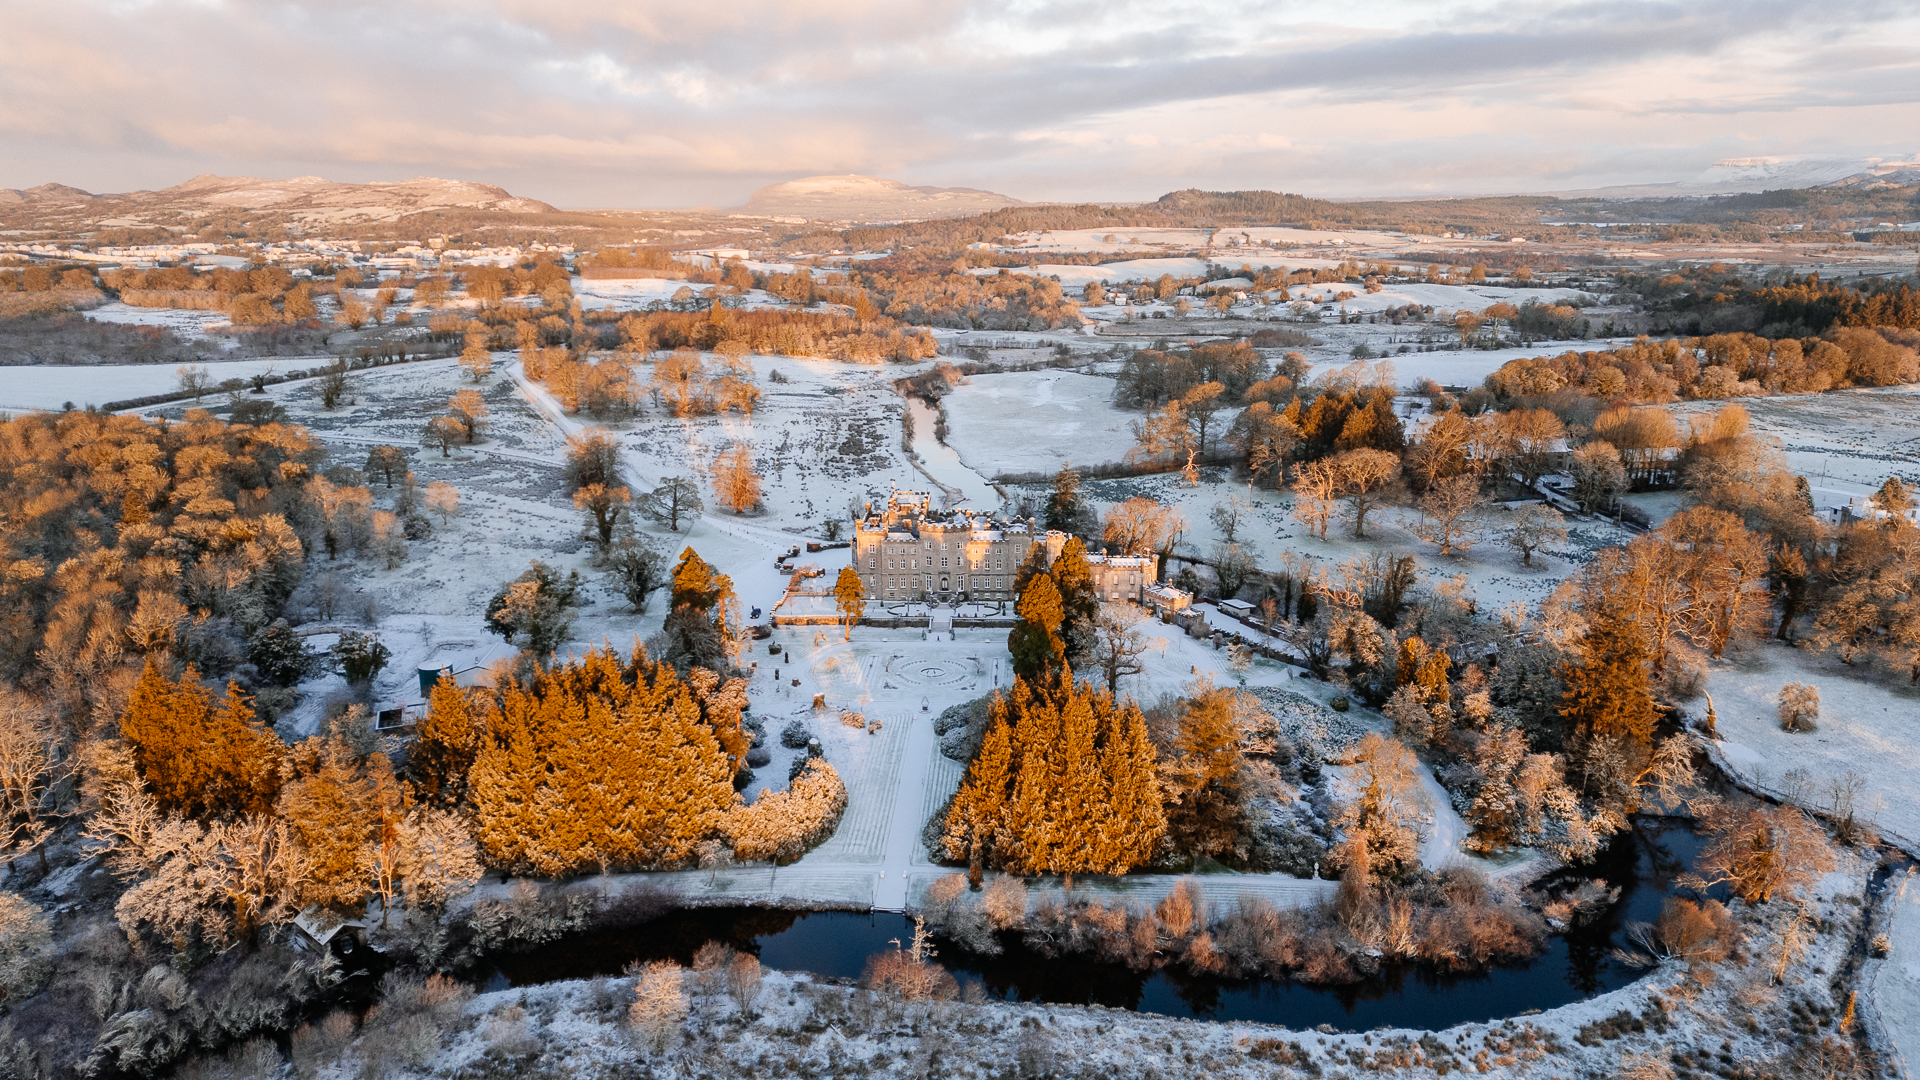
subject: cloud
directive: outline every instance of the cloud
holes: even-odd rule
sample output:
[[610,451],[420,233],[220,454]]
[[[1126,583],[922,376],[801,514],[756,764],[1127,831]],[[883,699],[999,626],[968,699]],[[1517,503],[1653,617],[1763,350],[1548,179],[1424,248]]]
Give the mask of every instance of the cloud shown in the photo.
[[1920,113],[1920,15],[1911,4],[1709,0],[1694,3],[1494,0],[1302,6],[1257,2],[789,0],[749,3],[384,0],[380,3],[243,0],[0,0],[0,186],[59,180],[102,191],[167,185],[200,171],[367,179],[426,173],[489,181],[562,205],[736,204],[760,184],[811,173],[862,172],[916,182],[987,187],[1030,199],[1149,198],[1176,186],[1261,186],[1330,195],[1542,189],[1682,179],[1727,153],[1883,156],[1910,153]]

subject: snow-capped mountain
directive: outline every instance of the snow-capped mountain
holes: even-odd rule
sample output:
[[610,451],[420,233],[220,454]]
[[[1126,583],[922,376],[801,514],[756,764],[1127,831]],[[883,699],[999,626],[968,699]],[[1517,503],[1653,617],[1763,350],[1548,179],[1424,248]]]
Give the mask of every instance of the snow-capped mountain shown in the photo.
[[1021,204],[1022,200],[978,189],[906,185],[897,181],[852,174],[833,176],[815,176],[770,185],[757,190],[740,210],[748,214],[799,217],[824,220],[887,221],[961,216]]

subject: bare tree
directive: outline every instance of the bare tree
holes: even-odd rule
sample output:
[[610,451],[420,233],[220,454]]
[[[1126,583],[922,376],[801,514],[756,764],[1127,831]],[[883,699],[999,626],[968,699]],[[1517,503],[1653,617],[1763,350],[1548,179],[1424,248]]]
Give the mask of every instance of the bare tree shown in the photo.
[[1627,485],[1627,475],[1619,453],[1611,444],[1600,439],[1586,443],[1573,453],[1570,467],[1574,482],[1574,497],[1587,512],[1604,511],[1612,508]]
[[609,550],[606,564],[616,583],[617,588],[633,607],[636,613],[644,613],[648,596],[666,583],[668,570],[666,558],[662,553],[629,535],[615,543]]
[[629,1009],[629,1021],[635,1033],[656,1054],[663,1052],[677,1034],[688,1013],[688,1003],[683,968],[671,961],[652,961],[643,966],[635,988],[636,999]]
[[1169,549],[1186,524],[1176,509],[1149,498],[1133,497],[1110,508],[1103,522],[1103,538],[1105,543],[1126,555],[1143,555],[1161,553]]
[[407,460],[406,453],[396,446],[386,445],[379,445],[370,449],[364,470],[369,477],[378,474],[384,478],[386,488],[391,489],[396,476],[407,476]]
[[468,372],[470,378],[475,382],[480,382],[490,375],[493,364],[492,354],[488,347],[486,333],[468,333],[459,361],[460,366]]
[[628,488],[594,483],[583,487],[574,493],[573,500],[575,507],[586,513],[598,543],[603,550],[611,543],[615,526],[623,510],[631,501],[631,494]]
[[449,399],[448,406],[450,414],[462,427],[467,444],[475,442],[488,410],[480,391],[468,388],[458,391]]
[[1116,693],[1120,677],[1140,674],[1145,669],[1139,658],[1157,644],[1139,629],[1146,620],[1140,609],[1131,604],[1103,604],[1095,617],[1094,662],[1104,675],[1109,693]]
[[1437,544],[1443,556],[1470,549],[1483,535],[1480,511],[1485,504],[1477,478],[1462,475],[1445,478],[1435,482],[1417,504],[1422,518],[1410,528],[1416,537]]
[[725,971],[725,981],[728,994],[732,998],[743,1017],[751,1016],[753,1006],[759,997],[762,981],[762,967],[757,957],[747,953],[739,953],[732,958]]
[[7,691],[0,698],[0,814],[0,862],[10,862],[19,855],[38,850],[44,865],[45,853],[39,848],[53,830],[46,817],[51,805],[54,774],[53,738],[44,707],[18,691]]
[[450,416],[438,416],[430,419],[423,430],[421,437],[421,445],[428,448],[437,447],[441,449],[443,458],[450,457],[450,446],[461,440],[465,429],[460,421]]
[[1340,474],[1331,461],[1325,459],[1298,464],[1294,469],[1294,517],[1309,529],[1310,533],[1325,541],[1335,507],[1335,498],[1339,489]]
[[181,365],[175,369],[179,390],[183,393],[193,395],[196,404],[200,403],[205,393],[212,388],[212,379],[208,368],[204,365]]
[[1355,449],[1333,456],[1331,463],[1338,473],[1341,495],[1346,499],[1356,539],[1364,539],[1364,520],[1367,513],[1384,499],[1390,486],[1399,475],[1400,463],[1397,456],[1387,451],[1371,449]]
[[1794,682],[1783,685],[1778,695],[1778,706],[1779,720],[1783,729],[1789,732],[1811,731],[1816,727],[1820,710],[1820,696],[1817,688],[1808,684]]
[[1709,840],[1696,861],[1696,872],[1685,880],[1696,888],[1726,883],[1748,904],[1766,903],[1779,894],[1796,894],[1835,868],[1835,857],[1824,831],[1794,806],[1734,805],[1696,802],[1700,820]]
[[452,516],[457,516],[460,511],[460,496],[458,490],[452,484],[442,481],[436,481],[426,486],[425,503],[428,510],[440,518],[443,526],[449,523]]
[[1568,535],[1562,515],[1552,507],[1538,503],[1528,503],[1513,512],[1513,523],[1506,543],[1520,552],[1524,565],[1531,566],[1532,552],[1547,544],[1564,542]]
[[350,388],[348,375],[349,367],[345,358],[338,358],[326,368],[317,383],[323,408],[330,411],[337,407],[343,399],[347,397]]
[[1253,557],[1246,549],[1236,543],[1217,544],[1213,553],[1212,564],[1221,599],[1232,599],[1240,592],[1256,569]]
[[1234,495],[1228,495],[1224,501],[1215,505],[1209,512],[1210,520],[1220,532],[1225,542],[1230,544],[1237,543],[1237,533],[1244,518],[1252,510],[1252,504]]
[[703,511],[703,502],[693,481],[684,477],[666,477],[652,491],[642,496],[640,510],[654,520],[667,523],[670,530],[677,531],[681,518],[696,516]]

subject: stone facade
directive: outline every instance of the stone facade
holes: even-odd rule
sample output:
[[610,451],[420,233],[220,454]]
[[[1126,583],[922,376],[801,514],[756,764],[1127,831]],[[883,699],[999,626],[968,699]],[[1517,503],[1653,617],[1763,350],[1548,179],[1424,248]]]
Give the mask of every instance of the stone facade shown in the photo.
[[1035,541],[1033,522],[1008,522],[965,510],[941,511],[931,510],[931,498],[927,493],[895,490],[883,504],[868,503],[864,517],[856,523],[853,562],[869,600],[904,602],[1012,602],[1014,577]]
[[[1087,559],[1097,598],[1103,603],[1124,601],[1140,603],[1145,589],[1153,585],[1157,576],[1156,559],[1150,556],[1112,556],[1089,552]],[[1045,536],[1049,564],[1058,557],[1071,535],[1051,529]]]
[[[864,517],[856,523],[852,565],[859,574],[868,600],[903,602],[1014,602],[1013,579],[1036,543],[1044,544],[1050,564],[1071,537],[1059,530],[1038,534],[1032,521],[1004,521],[965,510],[933,511],[929,494],[895,490],[884,503],[868,502]],[[1087,555],[1095,591],[1101,602],[1142,602],[1147,589],[1155,584],[1156,560],[1150,556]]]

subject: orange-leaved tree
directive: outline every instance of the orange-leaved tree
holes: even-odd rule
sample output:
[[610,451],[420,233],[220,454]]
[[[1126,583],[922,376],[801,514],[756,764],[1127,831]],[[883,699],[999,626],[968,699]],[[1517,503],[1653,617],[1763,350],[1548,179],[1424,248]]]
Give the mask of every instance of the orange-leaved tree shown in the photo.
[[1065,672],[1057,678],[1030,681],[1018,677],[1008,694],[994,696],[986,738],[947,814],[943,844],[950,859],[968,857],[981,844],[985,863],[1020,873],[1123,873],[1147,860],[1167,829],[1156,774],[1156,760],[1143,715],[1133,702],[1120,702],[1103,690],[1077,683]]
[[162,809],[201,818],[265,812],[271,807],[279,788],[286,747],[271,730],[256,721],[252,708],[233,683],[219,704],[200,683],[197,670],[190,664],[177,681],[166,677],[156,656],[149,658],[120,718],[121,733]]
[[641,649],[625,664],[609,647],[543,671],[529,682],[504,685],[468,779],[478,840],[491,864],[519,872],[555,876],[595,869],[680,866],[692,859],[697,844],[715,833],[733,800],[734,767],[708,712],[727,712],[724,693],[703,696],[669,666],[649,660]]

